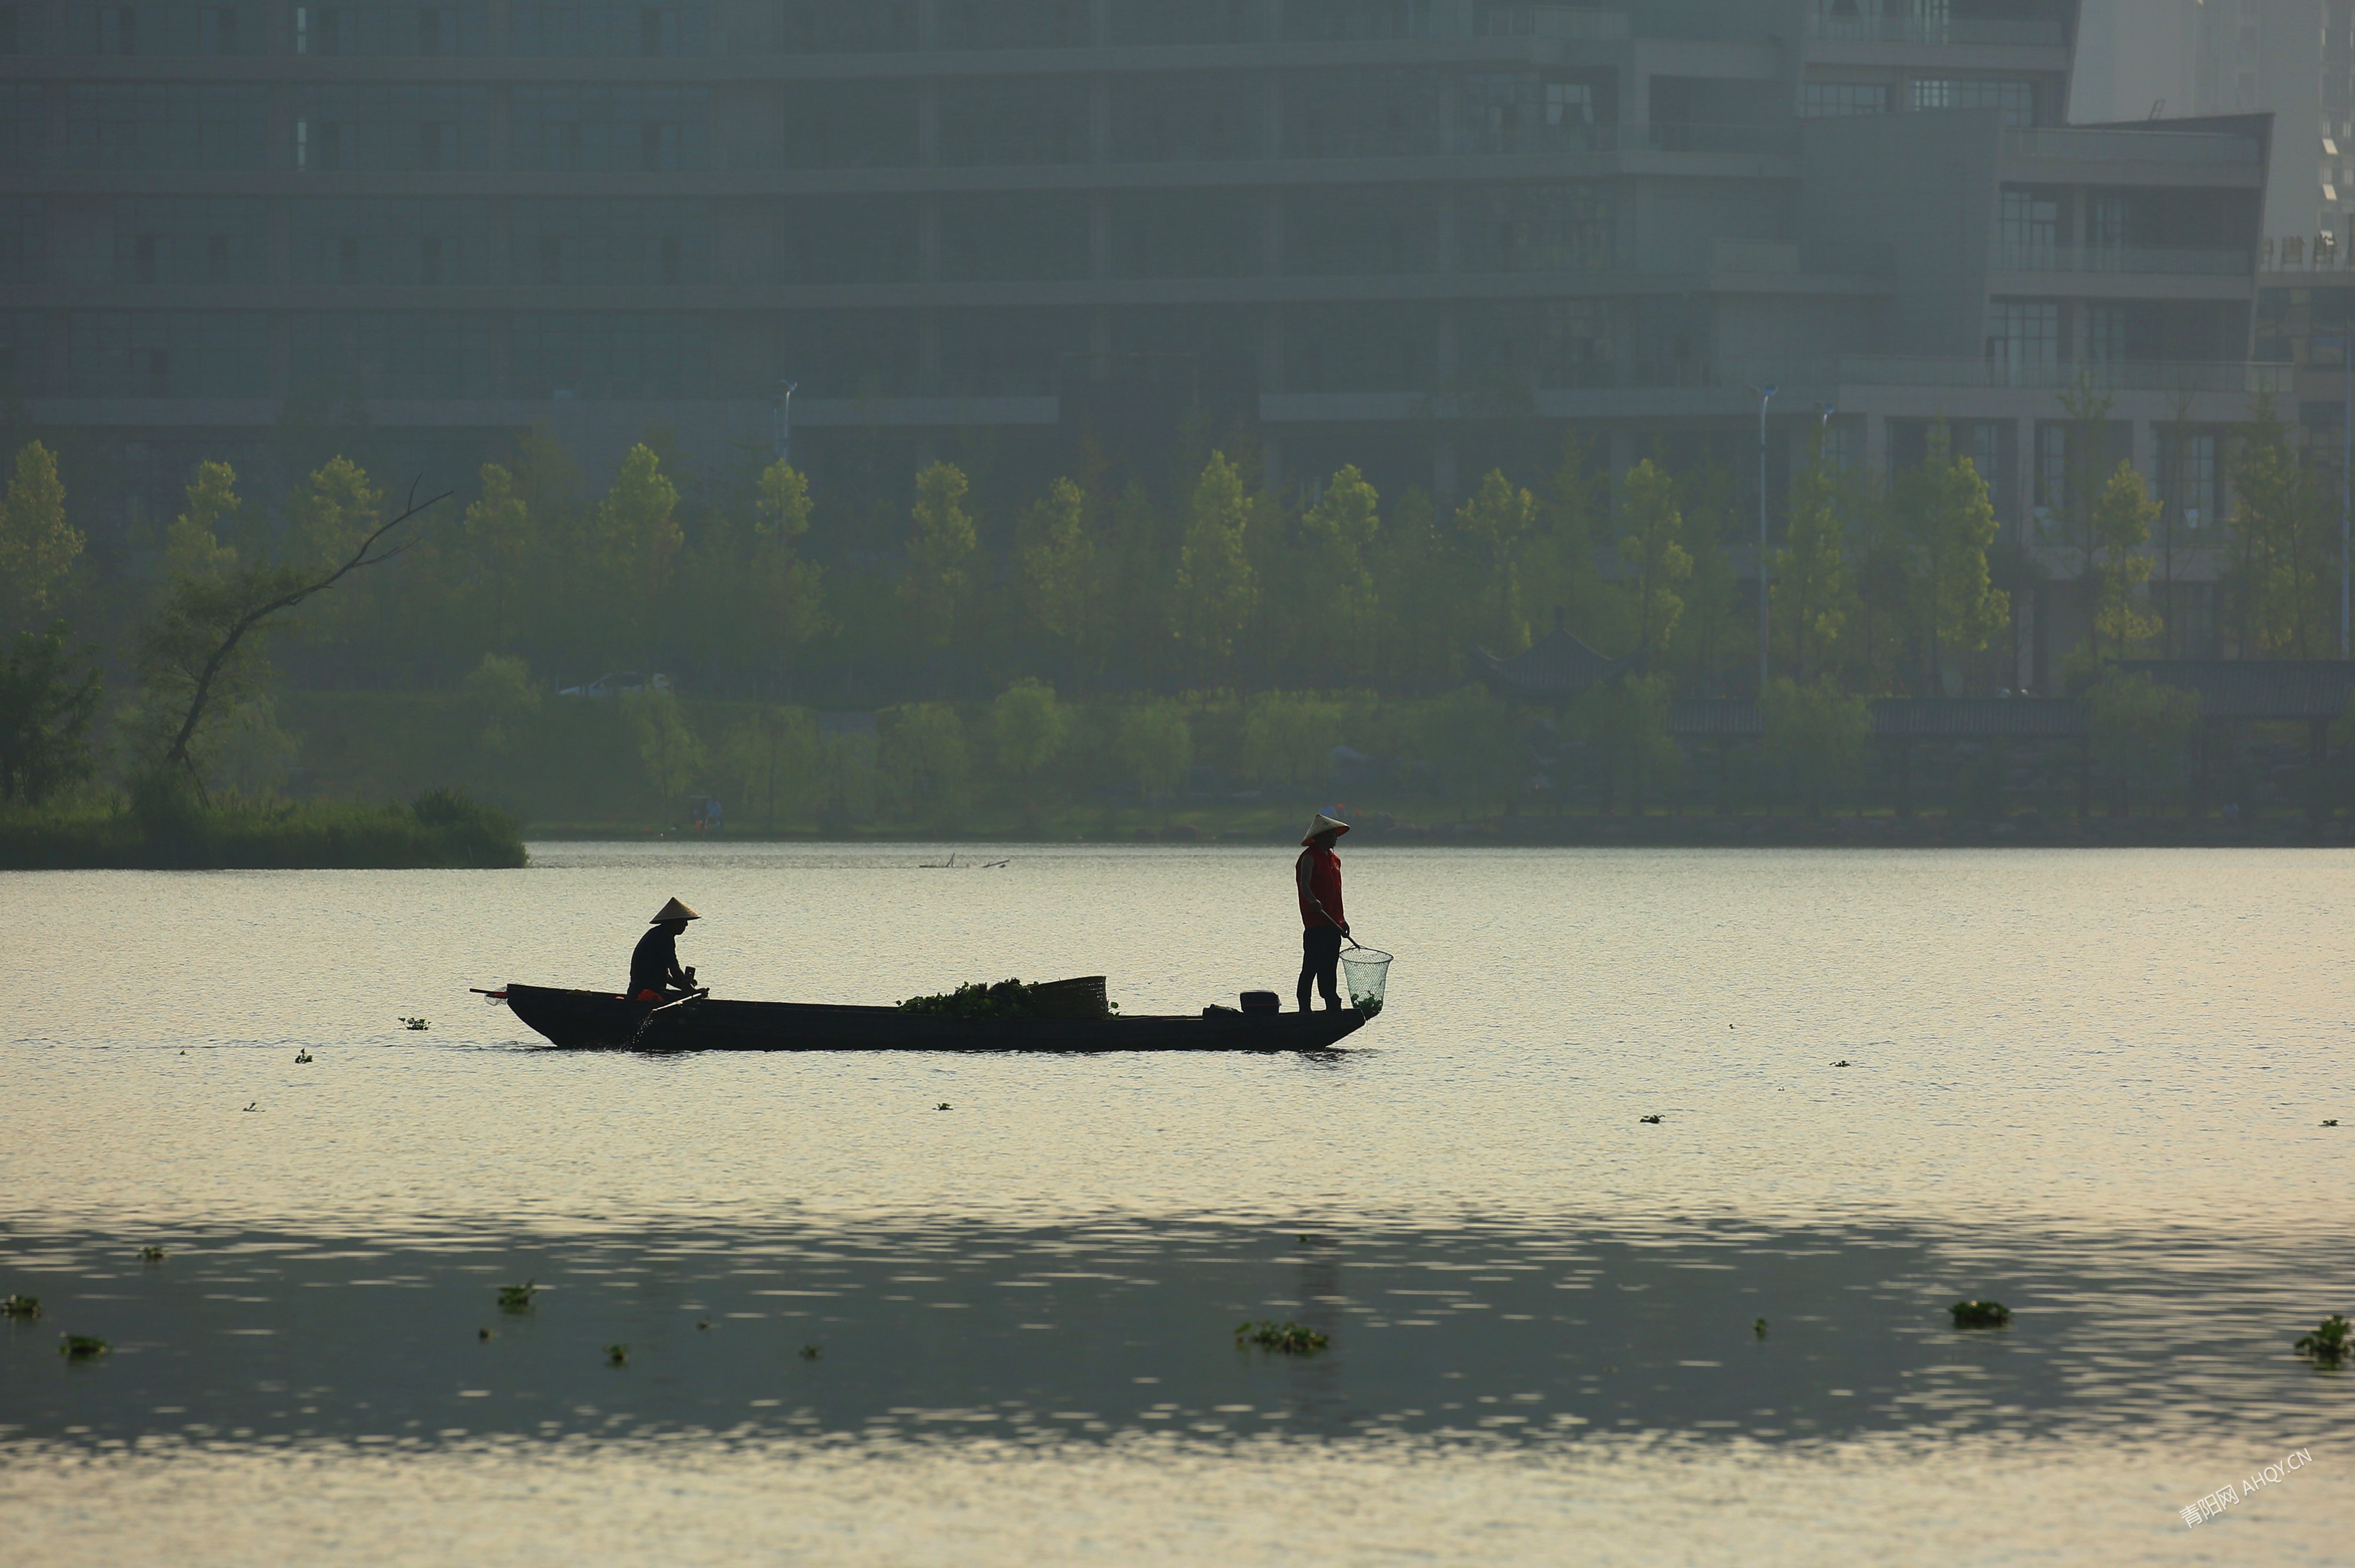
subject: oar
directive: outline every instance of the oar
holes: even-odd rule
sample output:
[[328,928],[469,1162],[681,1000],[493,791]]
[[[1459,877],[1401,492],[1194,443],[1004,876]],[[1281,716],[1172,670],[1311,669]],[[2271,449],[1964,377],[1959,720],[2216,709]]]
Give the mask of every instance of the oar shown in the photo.
[[701,988],[687,995],[670,1002],[659,1005],[650,1010],[634,1031],[629,1047],[635,1049],[649,1025],[657,1016],[703,1000],[709,994],[709,988]]

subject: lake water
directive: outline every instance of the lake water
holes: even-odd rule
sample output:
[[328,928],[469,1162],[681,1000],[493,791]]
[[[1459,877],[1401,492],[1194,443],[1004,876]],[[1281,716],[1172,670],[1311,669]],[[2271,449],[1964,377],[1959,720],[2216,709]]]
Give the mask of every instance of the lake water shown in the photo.
[[[704,911],[681,949],[721,995],[881,1002],[971,980],[1103,972],[1124,1012],[1191,1011],[1257,986],[1289,991],[1299,944],[1283,849],[1029,847],[943,849],[565,845],[518,872],[0,875],[8,1020],[0,1036],[0,1292],[40,1297],[39,1319],[0,1322],[0,1535],[23,1562],[1302,1563],[2343,1562],[2355,1501],[2355,1372],[2318,1373],[2290,1342],[2354,1300],[2353,855],[2338,852],[1348,852],[1348,905],[1361,938],[1397,953],[1387,1011],[1339,1053],[1296,1058],[639,1055],[557,1053],[466,989],[513,980],[618,988],[645,918],[674,893]],[[1297,1319],[1332,1337],[1312,1359],[1236,1348],[1241,1319]],[[2311,1457],[2193,1528],[2179,1510],[2302,1449]],[[2009,1303],[2009,1329],[1958,1332],[1945,1308],[1966,1297]],[[61,1333],[103,1336],[111,1354],[69,1363]],[[496,1287],[529,1280],[531,1308],[502,1312]]]

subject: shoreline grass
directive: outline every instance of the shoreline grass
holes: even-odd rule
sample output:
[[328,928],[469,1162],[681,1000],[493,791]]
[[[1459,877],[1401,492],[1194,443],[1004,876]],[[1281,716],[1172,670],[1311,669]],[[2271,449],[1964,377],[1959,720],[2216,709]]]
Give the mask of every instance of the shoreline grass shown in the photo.
[[180,870],[512,868],[527,863],[517,824],[506,814],[451,791],[433,791],[410,802],[292,801],[227,797],[202,803],[184,795],[158,800],[154,793],[42,810],[0,814],[0,870],[172,869]]

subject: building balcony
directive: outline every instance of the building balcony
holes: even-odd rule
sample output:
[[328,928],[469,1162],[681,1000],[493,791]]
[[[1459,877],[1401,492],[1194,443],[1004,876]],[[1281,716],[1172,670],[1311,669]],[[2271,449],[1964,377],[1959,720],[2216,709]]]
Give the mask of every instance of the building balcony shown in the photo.
[[2018,177],[2046,183],[2105,183],[2262,185],[2265,173],[2264,143],[2257,137],[2243,134],[2114,129],[2014,128],[2004,130],[2002,150],[2006,162],[2019,166]]
[[1825,42],[1975,47],[2062,48],[2068,42],[2064,28],[2058,19],[2001,19],[1871,16],[1842,17],[1814,14],[1807,18],[1806,37]]
[[1997,246],[1991,263],[1996,270],[2015,272],[2249,279],[2254,275],[2254,258],[2249,250],[2238,249],[2179,248],[2093,245],[2079,247],[2036,242]]

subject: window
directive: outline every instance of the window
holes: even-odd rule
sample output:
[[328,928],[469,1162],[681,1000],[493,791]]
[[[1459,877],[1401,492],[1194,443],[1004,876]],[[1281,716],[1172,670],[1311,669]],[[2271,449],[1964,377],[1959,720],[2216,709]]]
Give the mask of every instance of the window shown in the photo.
[[85,312],[69,316],[69,386],[73,396],[151,398],[258,397],[268,394],[268,317],[249,313],[160,312]]
[[919,46],[917,16],[914,0],[782,0],[778,40],[779,50],[790,54],[890,52],[912,51]]
[[2218,440],[2213,434],[2200,432],[2173,432],[2161,436],[2161,497],[2165,519],[2188,534],[2214,526],[2218,520]]
[[266,279],[266,209],[261,201],[190,198],[119,199],[113,207],[114,281],[119,283],[175,285],[248,283]]
[[293,97],[293,166],[302,171],[431,172],[482,169],[486,164],[488,101],[485,89],[390,85],[334,85],[297,89]]
[[2059,307],[2056,302],[1995,302],[1989,303],[1985,354],[1995,384],[2033,386],[2049,384],[2059,362]]
[[0,4],[0,56],[37,55],[44,52],[47,5],[33,0],[18,4]]
[[1284,382],[1288,389],[1305,392],[1422,391],[1432,386],[1435,358],[1437,318],[1426,305],[1297,306],[1285,313],[1284,349]]
[[1034,164],[1080,162],[1088,158],[1090,114],[1086,82],[1070,78],[1017,78],[943,84],[940,90],[940,141],[943,161],[954,164]]
[[2025,128],[2036,123],[2034,86],[2029,82],[1979,79],[1916,79],[1911,85],[1910,106],[1916,111],[1991,108],[1998,110],[2002,125]]
[[133,56],[221,56],[260,52],[264,33],[264,8],[259,0],[150,0],[138,4],[89,4],[78,0],[63,7],[64,28],[59,37],[63,52]]
[[299,315],[291,319],[288,336],[293,387],[296,394],[326,399],[482,399],[496,395],[492,375],[490,323],[484,318],[455,314],[362,313]]
[[37,312],[0,311],[0,397],[34,396],[46,389],[47,318]]
[[1430,187],[1340,186],[1295,192],[1286,198],[1284,231],[1285,272],[1296,275],[1411,274],[1434,270],[1438,263],[1440,212],[1437,192]]
[[512,213],[516,283],[611,287],[709,282],[712,226],[709,203],[698,200],[517,201]]
[[1518,185],[1465,188],[1460,195],[1457,208],[1458,263],[1468,271],[1587,271],[1609,269],[1615,261],[1614,211],[1607,188],[1591,185]]
[[0,285],[24,285],[40,282],[44,270],[46,217],[44,202],[38,198],[0,198]]
[[591,314],[530,314],[517,316],[512,330],[512,357],[517,395],[543,398],[565,392],[581,398],[674,400],[707,397],[710,393],[709,323],[702,317],[665,314],[601,313]]
[[1433,35],[1433,0],[1282,0],[1284,37],[1290,41],[1350,41],[1420,37]]
[[293,51],[300,55],[400,57],[480,56],[489,53],[488,5],[482,0],[439,0],[421,5],[400,0],[294,6],[292,16]]
[[1609,386],[1614,379],[1613,305],[1601,301],[1468,302],[1457,307],[1459,375],[1467,385],[1483,387],[1570,388]]
[[459,286],[490,283],[486,239],[490,220],[488,204],[474,200],[297,200],[292,204],[289,221],[293,281],[299,285]]
[[1090,42],[1090,0],[940,0],[939,25],[943,47],[952,50],[1072,47]]
[[1379,156],[1433,153],[1439,150],[1440,80],[1436,72],[1413,69],[1299,74],[1284,82],[1284,151],[1288,155],[1310,157]]
[[74,168],[211,170],[264,168],[268,114],[266,90],[258,87],[180,84],[76,84],[67,87],[67,165]]
[[1041,396],[1058,391],[1064,361],[1086,352],[1089,327],[1084,311],[1014,310],[952,313],[942,321],[940,339],[943,388],[947,395],[960,397]]
[[2007,270],[2049,271],[2056,269],[2061,203],[2055,194],[2033,190],[2007,188],[1999,194],[1998,243],[2001,266]]
[[598,85],[517,87],[514,95],[514,165],[520,169],[572,172],[636,172],[703,169],[708,166],[709,90],[706,89]]
[[1595,147],[1596,107],[1594,87],[1589,83],[1540,71],[1477,71],[1465,74],[1458,85],[1459,150],[1503,154],[1584,150]]
[[0,83],[0,167],[33,167],[40,163],[46,140],[47,116],[43,89],[37,83]]
[[772,395],[779,379],[796,380],[804,395],[834,397],[877,397],[906,396],[920,391],[922,319],[912,313],[843,311],[788,314],[777,323],[776,373],[755,389],[759,396]]
[[1087,197],[1060,193],[1009,193],[999,196],[944,197],[940,207],[940,249],[943,275],[954,281],[1041,281],[1084,279],[1090,272],[1090,216]]
[[778,234],[778,277],[781,281],[794,284],[911,281],[920,274],[920,204],[912,197],[826,196],[790,199],[781,211]]
[[919,113],[917,90],[912,83],[812,82],[788,85],[782,99],[781,162],[785,168],[905,167],[915,164],[919,153]]
[[642,0],[625,0],[622,3],[544,4],[523,0],[512,6],[510,26],[514,52],[526,56],[589,57],[610,58],[705,54],[709,51],[709,4],[648,4]]
[[1113,274],[1124,278],[1231,277],[1255,274],[1262,270],[1261,195],[1254,191],[1182,191],[1121,193],[1112,199],[1109,214]]
[[1112,0],[1110,41],[1116,45],[1204,45],[1261,41],[1261,0]]
[[1257,157],[1263,148],[1263,78],[1243,73],[1160,73],[1115,79],[1111,95],[1112,159],[1124,163],[1221,161]]
[[2085,261],[2088,270],[2116,271],[2125,266],[2130,216],[2128,200],[2122,193],[2094,192],[2086,196]]
[[1819,118],[1863,117],[1887,114],[1890,107],[1890,90],[1886,84],[1809,81],[1803,85],[1800,110],[1802,117]]
[[2127,313],[2124,307],[2113,304],[2090,304],[2081,307],[2083,339],[2082,357],[2087,363],[2096,365],[2117,365],[2128,357],[2128,334]]

